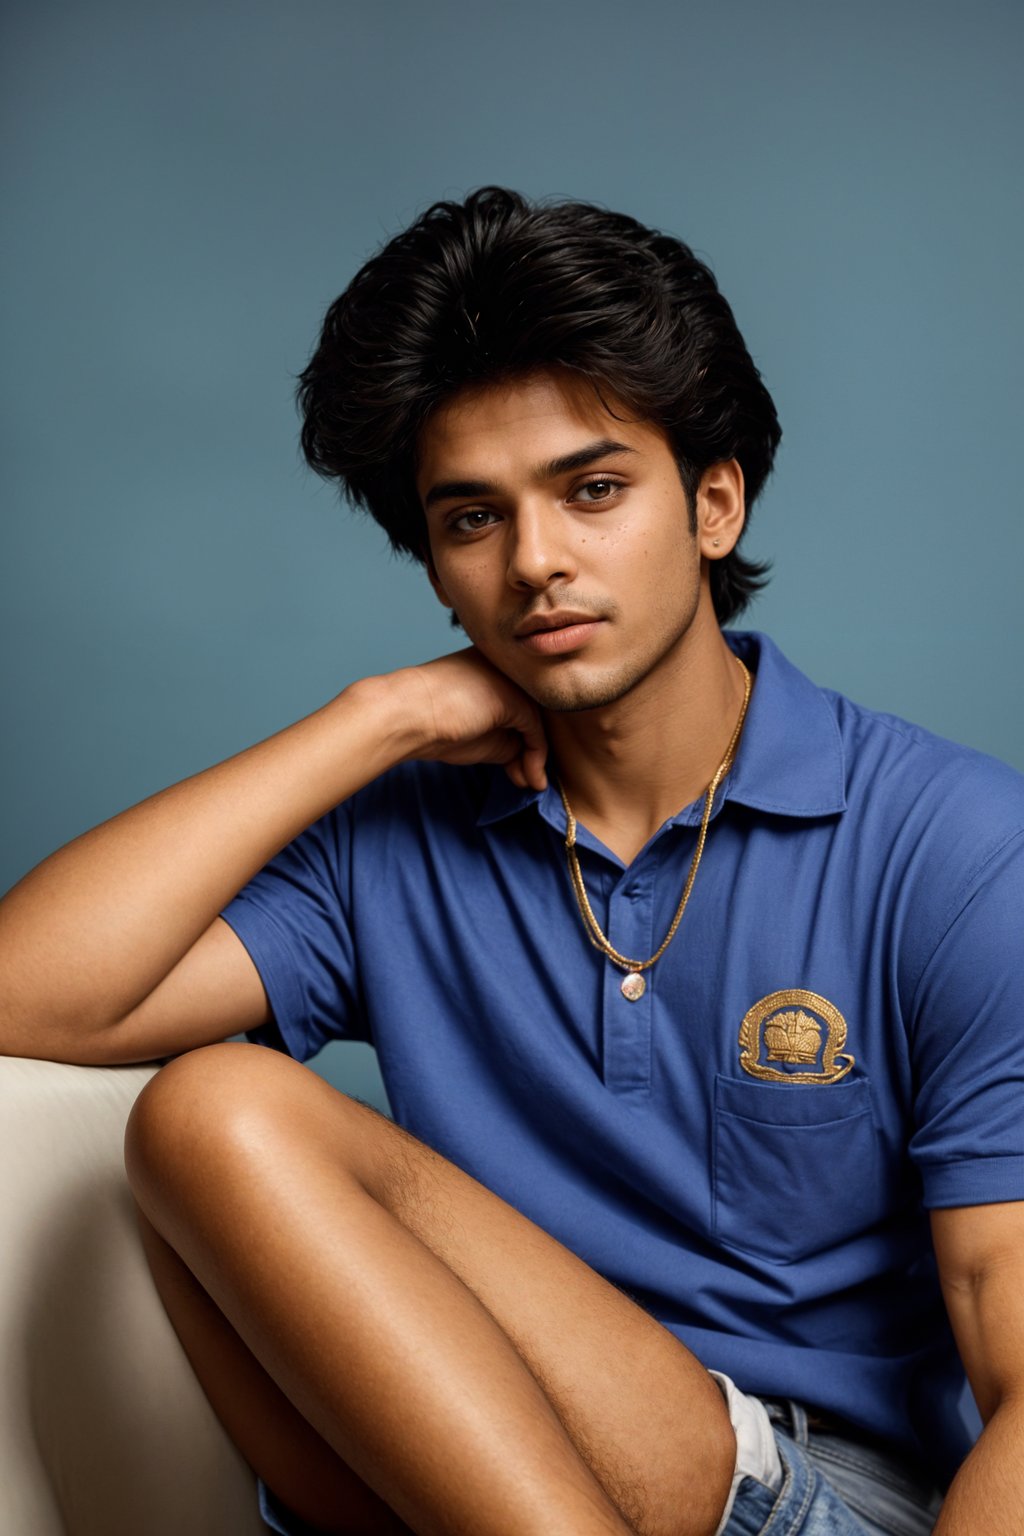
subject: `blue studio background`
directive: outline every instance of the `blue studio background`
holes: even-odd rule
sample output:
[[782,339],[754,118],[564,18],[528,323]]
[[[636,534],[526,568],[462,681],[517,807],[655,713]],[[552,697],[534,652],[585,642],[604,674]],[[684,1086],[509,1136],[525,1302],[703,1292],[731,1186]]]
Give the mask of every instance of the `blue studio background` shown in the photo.
[[[420,570],[387,554],[385,537],[301,466],[292,393],[327,306],[371,253],[433,202],[493,181],[528,193],[596,200],[684,238],[711,264],[779,408],[785,439],[745,547],[776,562],[773,582],[742,623],[767,630],[814,679],[1023,767],[1021,576],[1024,555],[1015,449],[1021,416],[1021,7],[998,0],[867,0],[855,8],[812,0],[574,4],[308,0],[235,3],[24,0],[4,10],[2,82],[5,237],[3,252],[2,836],[0,890],[82,830],[299,719],[357,677],[440,655],[459,643]],[[330,1045],[315,1064],[332,1082],[387,1107],[370,1047]]]

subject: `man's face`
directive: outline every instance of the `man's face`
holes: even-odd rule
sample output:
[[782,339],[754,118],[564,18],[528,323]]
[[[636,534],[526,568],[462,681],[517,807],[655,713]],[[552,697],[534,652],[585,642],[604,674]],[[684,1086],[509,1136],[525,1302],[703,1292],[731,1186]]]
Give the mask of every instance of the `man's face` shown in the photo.
[[[466,390],[428,420],[420,436],[416,486],[427,520],[431,581],[477,648],[546,710],[582,710],[611,704],[676,655],[697,612],[701,594],[701,554],[690,524],[685,492],[666,436],[658,427],[610,416],[588,384],[563,370],[551,370],[517,383]],[[562,467],[553,462],[604,444],[588,463]],[[531,636],[523,632],[540,621],[548,628]],[[620,417],[630,413],[610,399]]]

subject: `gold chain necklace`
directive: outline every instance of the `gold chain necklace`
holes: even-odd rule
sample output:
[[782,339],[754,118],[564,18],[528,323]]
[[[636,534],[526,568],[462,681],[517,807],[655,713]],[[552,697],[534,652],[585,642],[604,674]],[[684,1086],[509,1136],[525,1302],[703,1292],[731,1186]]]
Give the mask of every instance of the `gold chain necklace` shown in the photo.
[[631,959],[619,953],[611,944],[601,929],[588,899],[576,850],[576,821],[561,783],[557,781],[567,818],[566,847],[573,886],[579,908],[591,943],[628,974],[622,980],[620,989],[628,1001],[638,1001],[646,992],[646,983],[641,973],[653,965],[666,949],[674,936],[684,913],[701,859],[716,790],[732,763],[743,726],[752,690],[752,675],[737,655],[736,660],[744,675],[744,696],[738,719],[725,754],[705,792],[705,804],[697,842],[682,897],[665,939],[655,953],[645,961]]

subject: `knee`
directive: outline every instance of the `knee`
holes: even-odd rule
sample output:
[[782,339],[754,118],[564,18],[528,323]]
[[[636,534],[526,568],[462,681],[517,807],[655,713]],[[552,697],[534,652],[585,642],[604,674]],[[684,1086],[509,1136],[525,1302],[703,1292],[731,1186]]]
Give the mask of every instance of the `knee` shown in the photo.
[[257,1113],[273,1064],[265,1059],[275,1055],[264,1047],[243,1042],[221,1042],[195,1049],[171,1060],[146,1083],[133,1104],[124,1132],[124,1161],[129,1183],[138,1197],[153,1176],[164,1177],[176,1167],[199,1171],[218,1147],[222,1147],[236,1135],[242,1115]]
[[717,1385],[712,1384],[713,1392],[708,1394],[708,1413],[703,1425],[704,1437],[703,1452],[700,1463],[703,1469],[701,1511],[697,1528],[711,1532],[716,1531],[729,1495],[737,1458],[737,1438],[726,1403]]
[[691,1408],[692,1415],[688,1424],[683,1461],[673,1469],[670,1484],[662,1488],[660,1500],[641,1529],[657,1536],[709,1536],[717,1529],[728,1498],[736,1463],[737,1441],[724,1397],[709,1374]]
[[332,1143],[337,1158],[342,1162],[364,1142],[370,1110],[342,1093],[296,1060],[260,1045],[228,1041],[200,1047],[168,1062],[145,1086],[134,1103],[124,1131],[124,1160],[129,1183],[140,1202],[146,1185],[158,1179],[163,1187],[178,1178],[192,1191],[215,1169],[222,1176],[250,1177],[278,1153],[286,1155],[314,1135]]

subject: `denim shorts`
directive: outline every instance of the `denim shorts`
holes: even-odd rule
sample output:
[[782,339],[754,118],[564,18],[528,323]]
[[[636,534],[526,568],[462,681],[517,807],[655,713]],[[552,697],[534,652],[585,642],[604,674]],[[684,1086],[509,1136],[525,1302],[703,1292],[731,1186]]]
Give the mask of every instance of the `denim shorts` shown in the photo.
[[320,1532],[286,1506],[272,1492],[262,1479],[257,1479],[259,1511],[264,1523],[269,1530],[281,1536],[321,1536]]
[[[773,1429],[782,1468],[782,1483],[777,1489],[747,1475],[738,1484],[734,1505],[720,1536],[866,1536],[930,1536],[941,1506],[941,1495],[925,1476],[896,1455],[859,1440],[808,1430],[806,1410],[795,1402],[764,1402]],[[315,1529],[289,1509],[258,1479],[259,1508],[266,1527],[280,1536],[317,1536]]]
[[926,1472],[900,1455],[872,1441],[809,1429],[806,1409],[796,1402],[764,1401],[782,1464],[782,1485],[774,1488],[748,1475],[740,1481],[731,1513],[721,1536],[930,1536],[941,1509],[942,1495]]

